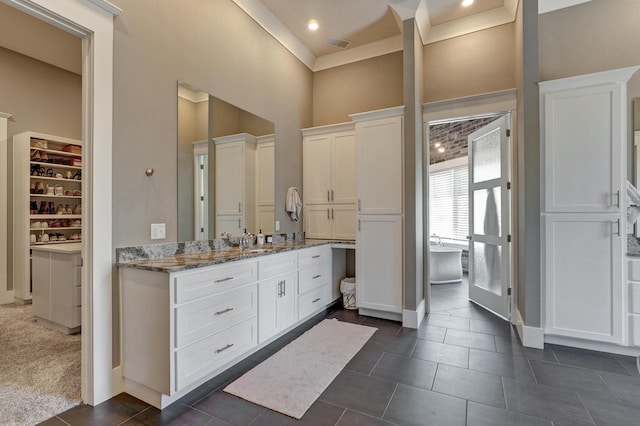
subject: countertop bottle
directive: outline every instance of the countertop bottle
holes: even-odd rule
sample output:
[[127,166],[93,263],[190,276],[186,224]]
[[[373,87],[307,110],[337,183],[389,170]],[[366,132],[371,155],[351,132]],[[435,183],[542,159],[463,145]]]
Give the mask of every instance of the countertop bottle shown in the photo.
[[258,235],[257,233],[257,245],[263,245],[265,241],[265,237],[260,228]]

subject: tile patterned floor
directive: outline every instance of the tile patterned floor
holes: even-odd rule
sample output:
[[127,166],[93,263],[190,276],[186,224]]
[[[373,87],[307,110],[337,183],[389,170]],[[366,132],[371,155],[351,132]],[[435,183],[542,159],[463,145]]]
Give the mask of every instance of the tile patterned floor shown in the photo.
[[[640,425],[640,376],[633,358],[550,345],[541,350],[522,347],[509,324],[494,317],[466,300],[467,282],[461,284],[439,285],[432,288],[432,312],[417,330],[402,328],[399,323],[360,316],[355,312],[339,309],[320,315],[189,394],[162,412],[126,394],[122,394],[96,407],[79,406],[48,420],[45,425],[286,425],[294,424],[317,425],[549,425]],[[325,317],[379,327],[378,331],[330,385],[300,421],[295,420],[225,393],[220,389],[269,356]]]

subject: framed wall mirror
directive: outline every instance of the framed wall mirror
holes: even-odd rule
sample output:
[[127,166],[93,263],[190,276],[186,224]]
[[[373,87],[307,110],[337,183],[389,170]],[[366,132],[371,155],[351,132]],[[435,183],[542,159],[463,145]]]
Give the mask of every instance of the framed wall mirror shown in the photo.
[[178,112],[178,241],[207,240],[224,236],[240,236],[245,230],[255,234],[260,230],[267,235],[274,232],[275,138],[275,127],[273,123],[191,86],[187,83],[179,81],[177,98]]

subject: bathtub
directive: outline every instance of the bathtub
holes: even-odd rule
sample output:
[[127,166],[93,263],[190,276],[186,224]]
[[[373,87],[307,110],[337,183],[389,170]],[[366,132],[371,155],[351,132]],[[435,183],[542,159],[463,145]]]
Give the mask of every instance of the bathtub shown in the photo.
[[455,248],[432,244],[430,247],[430,255],[429,272],[431,284],[443,284],[461,282],[463,273],[461,259],[462,249]]

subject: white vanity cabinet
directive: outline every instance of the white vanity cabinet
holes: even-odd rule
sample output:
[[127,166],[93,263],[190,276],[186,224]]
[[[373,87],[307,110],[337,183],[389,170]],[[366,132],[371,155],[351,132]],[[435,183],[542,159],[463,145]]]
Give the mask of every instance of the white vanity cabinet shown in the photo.
[[245,133],[214,138],[215,152],[215,180],[216,222],[215,235],[219,237],[223,231],[233,236],[240,236],[246,227],[251,233],[255,226],[256,203],[255,188],[256,146],[256,137]]
[[172,402],[171,396],[190,389],[223,368],[232,361],[258,345],[258,327],[257,318],[258,302],[257,275],[258,267],[256,261],[237,261],[231,263],[172,273],[160,272],[130,268],[120,268],[123,357],[122,370],[126,389],[161,409]]
[[335,298],[332,292],[336,277],[332,277],[333,254],[331,244],[317,246],[286,249],[278,253],[264,254],[251,258],[242,258],[215,265],[172,272],[177,260],[170,258],[165,269],[154,261],[151,266],[144,262],[138,267],[123,265],[119,268],[121,303],[122,371],[126,392],[158,408],[164,408],[198,386],[295,327],[303,320],[326,309]]
[[357,305],[361,314],[396,320],[402,320],[403,298],[403,206],[402,202],[403,186],[403,120],[404,106],[350,116],[356,124],[357,154],[358,197],[356,251]]
[[331,260],[332,253],[330,246],[323,246],[319,247],[303,249],[298,251],[298,263],[299,267],[298,276],[298,319],[303,320],[318,312],[331,302],[332,291],[331,290],[332,279]]
[[296,289],[297,285],[297,256],[295,252],[268,256],[258,262],[260,281],[258,285],[259,303],[259,343],[265,342],[297,321]]
[[626,193],[627,107],[626,83],[639,67],[634,67],[540,83],[542,181],[541,186],[541,227],[543,314],[545,341],[557,343],[569,342],[573,339],[626,346],[628,340],[626,330],[626,296],[623,288],[626,244]]
[[640,257],[628,257],[628,281],[627,285],[628,305],[628,314],[627,318],[629,330],[629,345],[636,346],[640,346]]
[[320,239],[338,239],[351,240],[355,239],[356,168],[355,164],[356,152],[355,135],[353,122],[342,124],[303,129],[303,173],[304,221],[306,237]]

